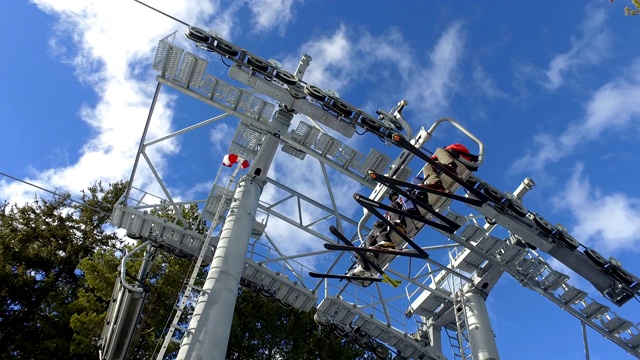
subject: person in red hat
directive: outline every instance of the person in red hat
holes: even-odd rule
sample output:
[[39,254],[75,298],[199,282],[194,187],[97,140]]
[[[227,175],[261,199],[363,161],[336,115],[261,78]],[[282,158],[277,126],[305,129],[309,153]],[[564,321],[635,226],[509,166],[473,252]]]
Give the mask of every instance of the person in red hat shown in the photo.
[[[472,161],[472,156],[467,147],[459,143],[455,143],[442,148],[437,148],[432,158],[432,159],[436,160],[446,168],[454,173],[457,173],[457,165],[454,160],[459,157],[461,157],[469,161]],[[423,167],[422,171],[424,175],[424,183],[427,188],[443,191],[445,191],[442,181],[435,168],[428,163]]]

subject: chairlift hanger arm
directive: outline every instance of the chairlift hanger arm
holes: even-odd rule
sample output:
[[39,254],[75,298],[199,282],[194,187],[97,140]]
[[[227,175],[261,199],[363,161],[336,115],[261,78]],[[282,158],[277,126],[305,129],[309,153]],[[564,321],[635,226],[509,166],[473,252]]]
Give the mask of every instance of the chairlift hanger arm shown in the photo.
[[478,154],[478,161],[474,164],[477,168],[483,163],[484,159],[484,146],[483,142],[472,133],[456,121],[448,117],[444,117],[437,120],[427,131],[427,142],[429,138],[430,139],[436,128],[442,123],[447,122],[451,124],[459,130],[477,144],[479,149]]

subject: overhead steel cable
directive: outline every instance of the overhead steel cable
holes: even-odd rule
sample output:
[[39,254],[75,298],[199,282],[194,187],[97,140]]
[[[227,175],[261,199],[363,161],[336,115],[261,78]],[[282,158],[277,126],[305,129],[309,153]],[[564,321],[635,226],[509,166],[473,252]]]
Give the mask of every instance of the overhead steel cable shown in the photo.
[[[18,178],[2,172],[0,172],[0,175],[7,177],[11,179],[25,184],[54,195],[62,197],[64,195],[54,191],[44,188],[40,186]],[[75,200],[69,196],[69,201],[73,202],[80,205],[85,206],[93,210],[109,216],[112,214],[106,212],[102,210],[86,204],[86,203],[81,201]]]
[[163,12],[155,8],[140,1],[136,0],[134,0],[134,1],[143,5],[149,8],[166,16],[188,27],[191,25],[187,23],[170,15]]

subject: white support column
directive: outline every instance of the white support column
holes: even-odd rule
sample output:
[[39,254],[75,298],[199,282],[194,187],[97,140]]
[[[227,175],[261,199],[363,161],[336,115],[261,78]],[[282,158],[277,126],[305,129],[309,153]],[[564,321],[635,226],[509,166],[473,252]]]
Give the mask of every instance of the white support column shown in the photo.
[[467,319],[467,330],[472,352],[473,360],[500,360],[494,334],[491,326],[485,302],[485,297],[476,288],[470,288],[463,293],[465,298],[464,302]]
[[426,320],[430,345],[436,349],[440,353],[442,353],[442,336],[441,338],[442,327],[436,327],[433,322],[433,318],[428,318],[420,317],[424,320]]
[[[239,284],[243,269],[248,245],[260,196],[265,183],[266,176],[279,144],[279,137],[267,136],[245,177],[239,183],[229,213],[225,221],[209,272],[176,359],[203,360],[225,360]],[[275,135],[286,131],[293,115],[280,109],[274,116]]]

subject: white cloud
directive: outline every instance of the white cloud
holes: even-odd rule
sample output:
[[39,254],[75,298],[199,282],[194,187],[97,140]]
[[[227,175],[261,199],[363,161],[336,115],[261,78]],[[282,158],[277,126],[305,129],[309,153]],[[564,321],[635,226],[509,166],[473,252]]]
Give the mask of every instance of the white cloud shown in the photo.
[[[409,102],[409,111],[419,113],[421,118],[437,118],[448,109],[450,100],[457,87],[455,72],[459,65],[464,49],[465,35],[461,23],[454,23],[443,32],[432,49],[426,54],[411,48],[400,32],[393,28],[388,29],[381,36],[353,29],[343,24],[331,35],[318,38],[304,44],[299,49],[312,56],[312,61],[304,76],[304,80],[325,90],[331,89],[338,91],[345,100],[349,102],[348,93],[356,83],[360,85],[370,82],[376,90],[376,97],[382,99],[392,105],[403,98]],[[285,68],[295,69],[300,58],[296,55],[285,60]],[[352,104],[366,110],[372,106],[376,111],[380,106],[379,101],[372,100],[369,104]],[[420,62],[415,59],[429,59]],[[376,72],[370,71],[375,66]]]
[[609,33],[604,24],[606,17],[606,12],[600,8],[597,9],[587,4],[585,18],[580,27],[580,36],[576,38],[571,38],[571,49],[566,52],[557,55],[549,62],[549,67],[544,73],[545,78],[541,84],[550,90],[554,90],[562,86],[565,80],[564,77],[569,73],[577,73],[580,68],[602,62],[608,55],[611,41]]
[[586,112],[584,118],[567,126],[561,135],[557,137],[546,133],[534,135],[534,149],[530,149],[527,153],[512,165],[511,170],[516,172],[529,171],[542,171],[546,165],[557,161],[571,154],[574,149],[587,142],[602,138],[613,133],[619,133],[630,129],[635,130],[640,119],[640,94],[640,58],[636,58],[623,73],[597,90],[585,106]]
[[411,104],[415,104],[422,118],[431,119],[438,118],[448,110],[449,102],[458,85],[455,73],[464,51],[465,34],[460,23],[453,23],[442,35],[429,56],[431,62],[422,67],[418,66],[415,72],[409,78],[404,80],[409,83],[405,97]]
[[232,140],[236,129],[230,127],[227,123],[219,123],[212,128],[209,133],[209,137],[212,145],[215,151],[221,153],[223,153],[228,149],[231,138]]
[[[365,41],[359,43],[355,38],[353,31],[343,24],[330,36],[323,36],[301,45],[300,49],[313,58],[304,76],[304,81],[326,90],[331,90],[343,92],[349,88],[349,84],[370,65],[370,59],[375,59],[375,53],[368,59],[364,56],[364,52],[369,50]],[[299,55],[295,55],[284,60],[286,68],[294,69],[300,60]],[[351,61],[355,58],[362,59],[364,61]],[[365,34],[365,37],[371,35]]]
[[595,248],[604,255],[611,255],[615,252],[630,251],[637,251],[640,241],[640,198],[635,198],[619,192],[606,193],[590,184],[589,179],[583,172],[583,165],[579,164],[566,184],[564,189],[555,202],[556,208],[569,210],[575,221],[570,231],[574,237],[582,243]]
[[[73,66],[76,78],[91,88],[98,97],[95,103],[78,105],[80,118],[91,127],[91,137],[78,152],[78,160],[71,164],[36,170],[27,180],[45,187],[77,193],[97,180],[108,182],[129,178],[154,90],[154,83],[149,81],[149,59],[153,58],[158,41],[177,30],[176,42],[188,43],[182,34],[184,26],[159,13],[133,1],[106,2],[102,1],[34,0],[34,4],[43,11],[56,18],[56,24],[49,40],[53,56]],[[233,15],[240,9],[232,4],[224,10],[217,1],[201,1],[191,0],[154,5],[159,10],[189,23],[207,28],[207,23],[215,24],[218,31],[226,35],[231,32]],[[154,139],[172,132],[173,98],[163,93],[156,104],[147,139]],[[148,148],[147,152],[155,168],[161,175],[166,168],[168,158],[179,150],[179,143],[174,139],[156,144]],[[33,198],[34,189],[23,184],[13,183],[3,180],[0,184],[0,197],[11,202],[23,203]],[[134,183],[139,187],[152,186],[155,193],[160,192],[148,167],[142,162]],[[291,13],[292,0],[272,4],[272,11]],[[273,15],[256,20],[261,29],[269,29],[275,25]],[[260,3],[254,12],[266,16],[269,11],[257,11],[264,5]],[[282,19],[276,19],[283,25]]]
[[476,64],[473,68],[473,79],[477,87],[491,100],[508,98],[505,92],[498,88],[493,77],[486,73],[482,67]]
[[[203,192],[208,194],[212,190],[213,184],[213,180],[208,181],[197,183],[185,191],[179,194],[178,196],[174,197],[174,200],[186,200],[184,201],[202,200],[201,195]],[[224,179],[219,179],[218,184],[221,186],[227,186],[222,180]]]
[[294,0],[264,0],[258,1],[250,2],[251,6],[250,6],[256,31],[262,31],[269,30],[273,28],[277,28],[282,36],[284,34],[285,26],[294,18],[293,5]]
[[[187,42],[182,35],[183,26],[132,1],[124,2],[119,6],[100,1],[36,0],[36,6],[58,19],[55,31],[51,39],[52,49],[59,57],[73,66],[77,78],[91,88],[98,95],[95,103],[78,105],[80,117],[91,129],[91,138],[80,148],[78,160],[65,166],[37,170],[28,180],[47,187],[76,192],[97,180],[110,181],[128,179],[154,91],[154,84],[147,79],[155,74],[147,72],[158,41],[177,29],[176,42]],[[423,110],[423,99],[434,99],[436,106],[445,106],[452,87],[451,77],[459,59],[462,46],[461,25],[455,24],[445,31],[423,64],[412,63],[411,50],[397,30],[391,29],[379,36],[360,31],[354,31],[343,25],[330,36],[309,42],[301,47],[315,58],[304,79],[323,88],[348,91],[353,83],[366,76],[373,81],[381,77],[399,82],[408,83],[410,100]],[[245,3],[224,8],[215,2],[186,1],[163,4],[160,10],[187,22],[209,29],[208,24],[215,24],[215,29],[229,37],[233,28],[232,18]],[[274,163],[273,178],[283,177],[304,185],[304,194],[325,203],[328,196],[317,162],[311,159],[301,162],[288,156],[279,156]],[[279,28],[290,19],[293,1],[272,2],[271,14],[259,5],[251,4],[251,11],[262,16],[255,19],[256,29]],[[162,93],[156,106],[147,139],[155,139],[172,132],[172,109],[175,98]],[[306,249],[318,249],[321,245],[317,238],[296,236],[297,242],[291,242],[291,233],[285,226],[269,227],[269,234],[285,241],[283,252],[298,253]],[[180,150],[180,143],[175,139],[154,144],[146,150],[161,177],[167,168],[169,158]],[[334,185],[333,191],[341,209],[360,210],[350,195],[361,187],[350,180]],[[15,201],[32,198],[33,189],[17,183],[1,181],[0,196]],[[142,188],[154,186],[156,180],[142,159],[134,184]],[[313,219],[320,215],[314,207],[304,207],[303,212],[304,219]],[[382,63],[390,70],[383,74],[368,73],[372,66]],[[221,124],[218,132],[209,134],[214,143],[221,139],[218,135],[231,133]],[[188,190],[187,194],[208,188],[211,184],[201,183]],[[297,209],[290,208],[288,215],[295,219]],[[297,55],[288,60],[295,66],[299,60]],[[61,49],[60,44],[69,44],[71,38],[73,46]],[[155,194],[163,195],[157,186],[152,189]],[[274,197],[265,191],[265,202]],[[132,26],[116,26],[112,24],[128,24]],[[285,17],[275,17],[276,12]]]
[[[193,22],[185,21],[192,25],[206,29],[222,35],[225,39],[233,41],[234,35],[245,32],[266,32],[276,29],[280,35],[284,35],[286,27],[295,17],[294,8],[296,0],[273,0],[255,1],[245,0],[222,3],[221,1],[201,1],[196,4],[202,7],[199,14],[191,10],[186,18],[190,19],[197,15]],[[245,9],[245,5],[251,14],[249,21],[254,25],[249,31],[245,31],[246,24],[240,22],[245,20],[240,13]],[[194,6],[188,6],[189,10],[194,9]]]

